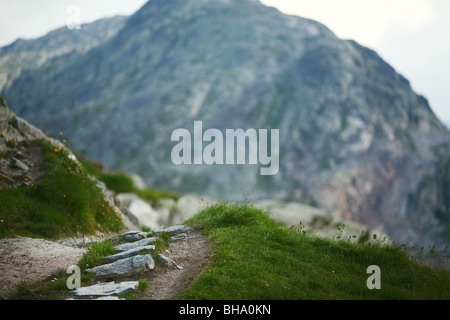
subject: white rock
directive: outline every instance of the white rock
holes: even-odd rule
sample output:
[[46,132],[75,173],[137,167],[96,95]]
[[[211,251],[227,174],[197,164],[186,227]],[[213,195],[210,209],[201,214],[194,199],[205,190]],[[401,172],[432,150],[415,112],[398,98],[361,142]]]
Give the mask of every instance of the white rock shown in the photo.
[[116,250],[121,251],[126,251],[140,247],[149,245],[153,243],[155,243],[158,238],[156,237],[149,237],[151,238],[146,238],[135,242],[122,244],[115,247]]
[[177,265],[175,261],[168,257],[161,254],[159,256],[159,261],[163,263],[164,265],[165,266],[171,268],[177,268],[178,265]]
[[90,272],[95,273],[96,276],[111,278],[136,275],[144,273],[149,270],[154,269],[155,264],[153,258],[148,254],[146,255],[139,255],[119,260],[112,263],[107,264],[98,266],[93,268],[87,269],[86,272]]
[[160,225],[159,221],[160,217],[159,212],[152,208],[150,204],[134,194],[128,193],[126,194],[121,194],[117,195],[117,198],[125,209],[136,218],[139,224],[139,228],[145,226],[154,229],[158,228]]
[[104,260],[106,263],[110,263],[123,259],[138,255],[138,254],[145,253],[149,253],[155,251],[155,246],[153,245],[148,245],[146,246],[142,246],[126,251],[121,252],[117,254],[105,257]]
[[82,287],[73,291],[73,294],[77,296],[110,296],[116,294],[127,294],[132,293],[136,291],[139,285],[139,281],[124,281],[126,282],[117,283],[113,282],[101,283],[91,286],[87,287]]
[[164,233],[168,233],[170,235],[174,235],[187,232],[191,230],[190,228],[183,225],[179,225],[177,226],[173,226],[161,229],[154,231],[153,235],[158,235],[164,232]]

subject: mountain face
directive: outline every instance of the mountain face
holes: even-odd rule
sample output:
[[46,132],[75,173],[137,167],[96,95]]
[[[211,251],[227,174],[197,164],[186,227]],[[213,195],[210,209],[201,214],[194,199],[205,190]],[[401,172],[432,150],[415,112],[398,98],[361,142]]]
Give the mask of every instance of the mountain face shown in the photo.
[[[139,174],[152,186],[182,192],[197,193],[233,201],[252,200],[268,198],[308,203],[376,228],[380,228],[395,240],[409,243],[419,241],[448,241],[450,216],[449,189],[450,134],[431,111],[426,99],[413,91],[408,81],[380,58],[377,53],[352,41],[341,40],[320,23],[294,16],[287,16],[256,1],[219,0],[173,1],[151,0],[125,21],[123,27],[107,39],[95,42],[86,50],[56,57],[29,71],[23,71],[2,92],[16,113],[50,133],[64,132],[72,146],[91,158],[101,160],[109,170],[120,169]],[[194,121],[202,121],[203,129],[215,128],[222,132],[228,129],[279,129],[279,172],[272,176],[260,176],[260,165],[175,165],[171,159],[171,152],[176,143],[170,140],[173,131],[181,127],[193,132]],[[4,47],[0,60],[4,58]]]
[[127,18],[120,15],[112,18],[99,20],[93,23],[83,25],[83,32],[73,32],[65,27],[49,32],[46,36],[33,40],[27,40],[19,39],[7,46],[0,48],[0,91],[10,86],[15,79],[24,71],[37,69],[51,59],[64,55],[77,54],[87,51],[112,37],[116,32],[122,28]]

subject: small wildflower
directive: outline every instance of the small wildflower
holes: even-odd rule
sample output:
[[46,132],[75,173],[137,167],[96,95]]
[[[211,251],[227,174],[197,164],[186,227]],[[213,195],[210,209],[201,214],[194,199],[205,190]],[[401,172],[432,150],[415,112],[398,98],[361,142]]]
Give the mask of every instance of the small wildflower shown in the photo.
[[65,198],[66,196],[64,193],[63,197]]
[[59,135],[63,135],[63,134],[62,130],[60,133],[59,131]]
[[333,271],[332,269],[332,273],[335,273],[334,269]]
[[27,177],[26,179],[25,177],[24,181],[28,181]]
[[270,284],[266,283],[266,287],[269,287],[269,285]]
[[64,145],[67,141],[65,140],[63,140]]

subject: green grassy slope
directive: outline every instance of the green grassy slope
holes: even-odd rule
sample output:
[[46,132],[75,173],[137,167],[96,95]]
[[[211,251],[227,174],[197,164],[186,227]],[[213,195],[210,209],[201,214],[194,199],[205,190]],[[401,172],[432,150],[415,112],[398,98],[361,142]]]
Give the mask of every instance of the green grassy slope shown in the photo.
[[79,163],[70,158],[64,149],[56,149],[47,142],[43,141],[34,142],[42,147],[45,162],[43,177],[36,183],[25,183],[17,188],[0,188],[0,238],[9,237],[18,235],[51,239],[72,235],[77,233],[92,234],[95,230],[106,231],[120,231],[123,227],[123,223],[117,212],[105,202],[105,197],[94,181],[90,178],[84,167]]
[[[430,268],[413,262],[402,248],[394,245],[370,244],[356,244],[345,241],[333,241],[323,239],[282,227],[267,216],[264,212],[247,205],[218,204],[207,208],[186,222],[193,227],[202,229],[209,237],[215,251],[212,262],[192,285],[181,295],[180,299],[257,299],[282,300],[299,299],[450,299],[450,274],[448,270]],[[372,265],[379,265],[381,289],[369,290],[366,283],[371,274],[367,274],[367,268]]]
[[137,188],[129,175],[121,171],[113,172],[105,171],[101,163],[87,159],[80,155],[77,156],[88,172],[99,180],[103,182],[108,189],[116,193],[135,193],[142,198],[152,203],[154,203],[162,198],[170,198],[176,200],[180,197],[178,194],[168,191],[154,189],[147,186],[141,189]]

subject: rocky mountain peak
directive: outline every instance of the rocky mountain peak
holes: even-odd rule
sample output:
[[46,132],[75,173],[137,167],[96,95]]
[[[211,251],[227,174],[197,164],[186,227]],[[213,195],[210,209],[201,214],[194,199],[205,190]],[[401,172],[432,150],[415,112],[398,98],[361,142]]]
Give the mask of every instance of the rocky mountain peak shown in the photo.
[[[442,168],[437,150],[450,141],[449,133],[432,112],[425,98],[416,94],[405,77],[399,74],[375,52],[352,41],[341,40],[319,22],[283,14],[256,1],[163,1],[151,0],[135,13],[115,35],[87,51],[57,58],[30,72],[22,73],[3,92],[17,114],[53,134],[64,130],[73,144],[88,157],[101,160],[108,169],[119,169],[142,175],[148,185],[181,192],[196,193],[229,200],[275,199],[308,203],[398,235],[399,241],[408,241],[412,238],[435,236],[423,230],[449,221],[430,214],[419,225],[423,205],[433,211],[442,199],[415,206],[413,202],[430,177],[434,177]],[[171,133],[178,128],[191,128],[195,120],[202,120],[205,129],[280,129],[280,171],[274,177],[260,177],[258,167],[249,165],[211,166],[177,166],[171,160]]]

